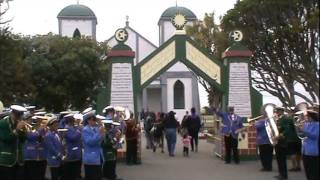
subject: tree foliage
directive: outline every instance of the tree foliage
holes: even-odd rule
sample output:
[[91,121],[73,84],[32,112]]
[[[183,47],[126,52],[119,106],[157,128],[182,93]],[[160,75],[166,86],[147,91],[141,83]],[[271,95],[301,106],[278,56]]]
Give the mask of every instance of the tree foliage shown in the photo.
[[[107,66],[105,61],[101,58],[107,48],[106,43],[100,43],[88,38],[76,38],[72,39],[51,34],[46,35],[40,35],[32,37],[21,37],[15,41],[11,39],[12,44],[5,46],[8,49],[13,48],[18,50],[12,51],[12,56],[17,58],[21,64],[14,63],[11,58],[2,58],[11,55],[4,49],[0,49],[1,57],[1,61],[0,72],[8,76],[5,79],[1,78],[0,90],[1,94],[0,98],[7,104],[15,102],[35,104],[48,110],[58,111],[70,108],[82,108],[94,102],[98,92],[98,88],[106,85],[107,79]],[[10,94],[19,93],[19,96],[11,97]],[[18,76],[16,81],[12,82],[12,77]],[[7,96],[1,95],[5,93]],[[30,87],[26,89],[23,87]]]
[[[282,0],[245,0],[238,1],[233,9],[229,10],[222,20],[222,28],[224,32],[229,32],[235,29],[240,29],[245,35],[244,43],[254,52],[254,56],[251,62],[251,67],[255,72],[253,80],[257,87],[279,98],[285,107],[295,106],[295,96],[298,96],[309,102],[319,102],[319,2],[315,0],[294,0],[290,1]],[[300,83],[309,94],[310,98],[298,92],[295,88],[295,83]]]

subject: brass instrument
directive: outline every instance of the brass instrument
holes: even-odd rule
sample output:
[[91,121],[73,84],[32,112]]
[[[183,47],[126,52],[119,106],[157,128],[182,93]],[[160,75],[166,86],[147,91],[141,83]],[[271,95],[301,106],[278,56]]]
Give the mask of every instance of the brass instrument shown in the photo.
[[121,106],[118,106],[114,107],[115,112],[117,113],[114,113],[120,116],[115,118],[118,118],[119,120],[123,120],[126,121],[130,119],[130,117],[131,113],[129,109]]
[[275,145],[278,137],[279,137],[279,133],[274,117],[274,111],[276,106],[274,104],[270,103],[264,105],[264,110],[266,115],[268,119],[265,122],[265,126],[266,130],[269,140],[272,145]]
[[305,138],[301,128],[303,124],[307,121],[306,115],[307,113],[307,109],[309,108],[309,104],[305,102],[304,102],[297,104],[294,110],[295,111],[294,118],[294,123],[296,132],[299,138],[299,139],[303,140]]
[[264,117],[264,115],[262,115],[252,118],[248,118],[247,121],[249,123],[253,121],[255,121]]

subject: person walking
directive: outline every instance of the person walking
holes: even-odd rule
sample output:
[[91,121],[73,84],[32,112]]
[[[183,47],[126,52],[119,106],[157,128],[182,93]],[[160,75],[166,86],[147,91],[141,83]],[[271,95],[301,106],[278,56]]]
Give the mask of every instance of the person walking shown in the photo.
[[171,110],[168,114],[168,116],[165,121],[164,124],[165,131],[167,143],[168,152],[170,157],[173,157],[174,155],[176,143],[177,137],[177,129],[179,126],[179,122],[176,120],[175,115],[176,113],[172,111]]
[[194,107],[192,108],[191,109],[191,116],[189,118],[187,128],[188,126],[188,132],[191,137],[191,151],[194,152],[198,152],[198,136],[201,126],[201,121],[199,116],[200,115],[196,114],[196,111]]

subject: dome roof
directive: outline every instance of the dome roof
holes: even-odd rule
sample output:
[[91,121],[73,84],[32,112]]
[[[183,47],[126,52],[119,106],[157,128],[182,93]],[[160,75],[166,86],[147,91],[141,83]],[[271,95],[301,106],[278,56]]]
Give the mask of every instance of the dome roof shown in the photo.
[[123,50],[125,50],[132,51],[132,50],[128,45],[121,43],[120,43],[116,45],[112,48],[112,51]]
[[162,14],[160,18],[160,20],[164,20],[171,19],[174,15],[178,13],[178,12],[186,16],[187,20],[197,20],[197,18],[195,14],[189,9],[184,7],[174,6],[175,7],[171,7],[165,10]]
[[79,18],[92,19],[96,19],[96,17],[93,11],[88,7],[83,5],[78,4],[74,4],[66,7],[61,10],[57,17],[60,18]]

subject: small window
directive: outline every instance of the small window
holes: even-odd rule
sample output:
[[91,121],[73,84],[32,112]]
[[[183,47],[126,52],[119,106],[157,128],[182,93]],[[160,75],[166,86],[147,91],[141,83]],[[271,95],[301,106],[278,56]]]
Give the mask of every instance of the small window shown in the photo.
[[76,28],[73,34],[73,38],[80,38],[81,36],[81,34],[78,28]]
[[185,99],[184,84],[179,80],[175,82],[174,87],[174,109],[185,109]]

